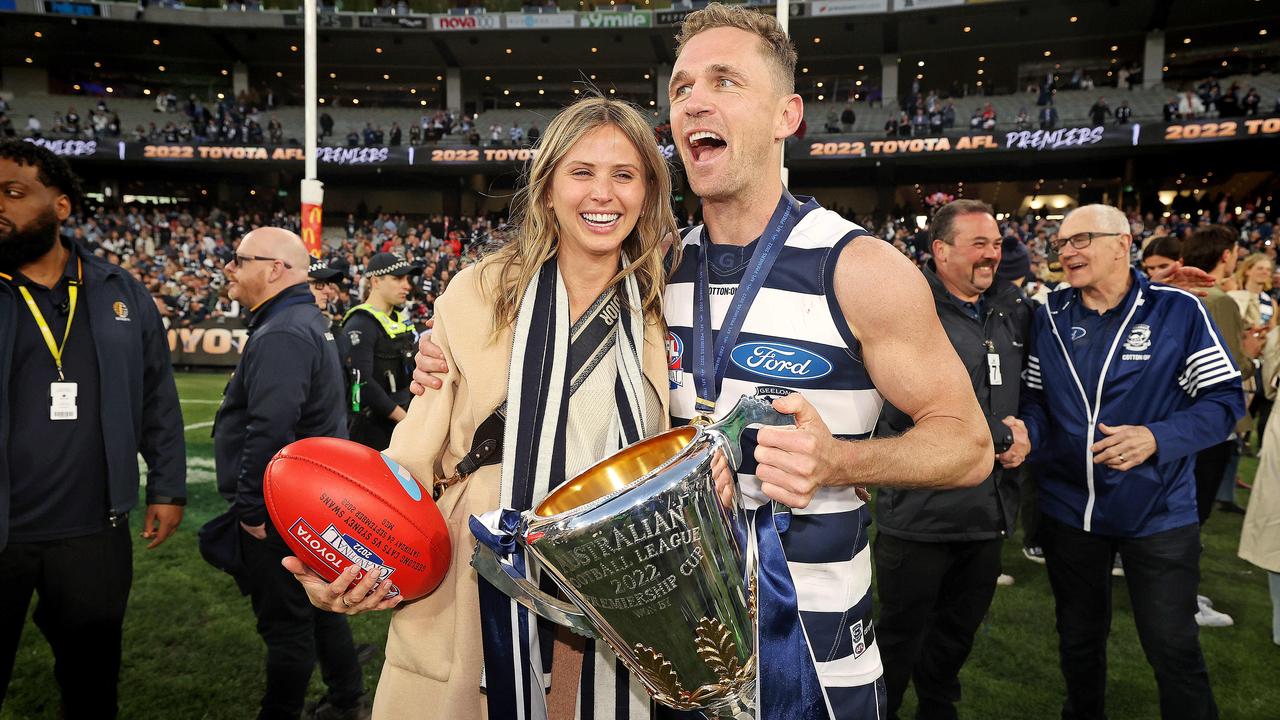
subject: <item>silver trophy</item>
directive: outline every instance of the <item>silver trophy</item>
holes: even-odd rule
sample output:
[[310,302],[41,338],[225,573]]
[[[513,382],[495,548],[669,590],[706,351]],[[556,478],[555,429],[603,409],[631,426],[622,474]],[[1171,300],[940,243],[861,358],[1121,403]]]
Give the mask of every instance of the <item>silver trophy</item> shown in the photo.
[[715,491],[711,459],[721,449],[735,470],[741,463],[740,434],[748,424],[793,425],[793,418],[775,411],[765,399],[744,397],[719,423],[677,428],[634,443],[562,485],[534,509],[522,514],[515,534],[518,544],[542,566],[571,602],[564,602],[543,592],[527,579],[517,579],[487,545],[478,543],[471,565],[491,584],[537,614],[585,636],[604,640],[658,702],[680,710],[700,710],[714,717],[754,717],[756,689],[756,553],[736,482],[732,507],[723,507]]

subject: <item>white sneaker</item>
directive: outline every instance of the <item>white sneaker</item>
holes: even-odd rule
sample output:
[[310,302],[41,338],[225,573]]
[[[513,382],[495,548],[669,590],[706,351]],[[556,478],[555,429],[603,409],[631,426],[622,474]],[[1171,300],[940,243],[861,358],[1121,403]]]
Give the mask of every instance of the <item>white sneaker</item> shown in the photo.
[[1201,627],[1228,627],[1234,625],[1234,620],[1227,614],[1214,610],[1207,606],[1201,605],[1195,616],[1197,624]]
[[1121,557],[1118,553],[1114,559],[1113,567],[1110,574],[1115,577],[1124,577],[1124,571]]
[[1013,576],[1001,573],[998,577],[996,581],[997,586],[1011,586],[1015,584],[1015,580]]

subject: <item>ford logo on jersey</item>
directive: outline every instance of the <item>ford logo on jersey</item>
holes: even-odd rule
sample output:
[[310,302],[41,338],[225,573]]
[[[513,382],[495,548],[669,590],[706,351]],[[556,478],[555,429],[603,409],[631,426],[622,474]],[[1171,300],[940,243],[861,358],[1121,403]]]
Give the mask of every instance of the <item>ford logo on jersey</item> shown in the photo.
[[834,367],[828,360],[812,352],[790,345],[773,342],[751,342],[737,345],[731,352],[730,358],[735,365],[754,374],[780,380],[810,380],[822,377],[830,373]]

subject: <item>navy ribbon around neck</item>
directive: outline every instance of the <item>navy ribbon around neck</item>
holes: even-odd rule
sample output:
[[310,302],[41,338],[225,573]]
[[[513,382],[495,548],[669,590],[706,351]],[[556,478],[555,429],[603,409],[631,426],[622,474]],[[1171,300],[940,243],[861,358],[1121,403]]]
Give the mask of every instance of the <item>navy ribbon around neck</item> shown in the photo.
[[750,260],[720,329],[713,339],[709,282],[709,239],[705,229],[699,245],[693,309],[694,375],[696,394],[695,408],[697,413],[709,418],[714,413],[722,382],[728,367],[730,352],[743,326],[748,311],[800,217],[800,204],[784,189],[777,205]]

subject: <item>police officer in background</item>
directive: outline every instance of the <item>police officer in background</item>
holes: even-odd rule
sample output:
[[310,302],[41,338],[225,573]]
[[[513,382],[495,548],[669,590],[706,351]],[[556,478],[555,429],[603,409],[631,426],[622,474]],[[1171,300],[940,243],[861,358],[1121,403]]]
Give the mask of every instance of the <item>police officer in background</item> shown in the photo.
[[347,369],[351,383],[351,439],[378,450],[386,449],[396,423],[403,419],[411,397],[409,390],[415,347],[414,327],[396,310],[406,302],[411,286],[409,276],[420,273],[421,269],[392,253],[379,253],[369,260],[364,275],[368,282],[368,296],[365,303],[352,307],[343,319],[343,334],[349,347]]
[[182,519],[186,496],[183,424],[162,318],[146,289],[123,269],[97,258],[70,239],[59,240],[59,225],[70,216],[80,197],[78,182],[65,161],[43,148],[21,141],[0,143],[0,384],[0,619],[0,703],[7,691],[32,595],[39,597],[33,619],[52,647],[64,718],[111,718],[117,715],[117,685],[121,662],[122,627],[133,573],[128,513],[138,504],[140,452],[147,464],[145,517],[141,524],[150,550],[167,540]]

